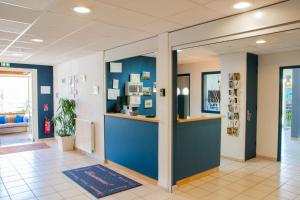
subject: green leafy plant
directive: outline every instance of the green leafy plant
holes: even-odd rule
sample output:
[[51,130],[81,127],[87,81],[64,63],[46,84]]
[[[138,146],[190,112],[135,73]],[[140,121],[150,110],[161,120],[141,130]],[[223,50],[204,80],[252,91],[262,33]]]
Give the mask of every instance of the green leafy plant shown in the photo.
[[77,116],[75,110],[76,106],[76,102],[73,100],[65,99],[61,98],[59,101],[59,105],[57,109],[57,112],[53,119],[53,121],[56,126],[56,133],[60,136],[62,137],[75,135],[75,120]]

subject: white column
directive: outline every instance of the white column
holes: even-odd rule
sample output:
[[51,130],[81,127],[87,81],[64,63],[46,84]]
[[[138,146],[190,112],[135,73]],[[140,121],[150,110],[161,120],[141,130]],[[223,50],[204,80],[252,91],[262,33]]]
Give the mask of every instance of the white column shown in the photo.
[[[165,33],[158,36],[158,41],[157,64],[157,86],[158,90],[157,97],[157,114],[160,120],[159,125],[159,130],[158,157],[158,164],[159,162],[158,171],[158,185],[170,191],[171,191],[172,159],[172,73],[171,52],[171,48],[169,45],[169,33]],[[160,96],[160,91],[163,87],[166,91],[166,96],[164,97]]]
[[[106,69],[105,56],[104,51],[100,51],[99,53],[100,59],[100,75],[99,79],[103,81],[100,82],[99,90],[99,94],[102,98],[101,97],[102,102],[98,102],[103,106],[101,106],[100,121],[102,122],[101,128],[100,141],[99,139],[100,145],[99,157],[100,161],[104,161],[105,159],[105,153],[104,134],[104,115],[106,111],[106,89],[105,91],[106,85]],[[95,142],[97,142],[96,140]]]

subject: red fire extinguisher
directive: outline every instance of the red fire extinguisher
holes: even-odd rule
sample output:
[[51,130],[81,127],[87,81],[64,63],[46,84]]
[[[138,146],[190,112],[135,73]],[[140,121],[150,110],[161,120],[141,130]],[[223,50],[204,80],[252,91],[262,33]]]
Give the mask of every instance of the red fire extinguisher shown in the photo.
[[44,121],[44,134],[48,135],[49,133],[50,135],[51,123],[51,122],[49,118],[46,118]]
[[48,105],[47,103],[43,105],[43,109],[45,113],[44,126],[44,134],[49,135],[51,131],[51,122],[49,118],[48,118],[46,114],[48,113]]

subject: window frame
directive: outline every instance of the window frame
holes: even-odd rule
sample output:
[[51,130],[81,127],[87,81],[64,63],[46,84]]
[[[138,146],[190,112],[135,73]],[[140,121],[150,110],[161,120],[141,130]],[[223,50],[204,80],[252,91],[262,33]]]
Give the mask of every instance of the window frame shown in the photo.
[[[221,76],[221,71],[211,71],[207,72],[202,72],[201,77],[201,112],[204,113],[208,113],[219,114],[222,112],[220,111],[215,111],[205,110],[204,107],[204,77],[207,75],[216,74],[220,74]],[[221,93],[221,90],[220,91]]]

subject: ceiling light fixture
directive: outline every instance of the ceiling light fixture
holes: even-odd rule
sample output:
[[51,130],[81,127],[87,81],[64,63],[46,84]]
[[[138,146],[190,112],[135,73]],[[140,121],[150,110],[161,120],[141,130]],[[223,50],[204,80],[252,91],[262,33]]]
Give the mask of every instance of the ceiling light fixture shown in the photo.
[[41,43],[45,41],[44,40],[36,38],[30,40],[33,42]]
[[257,40],[256,43],[257,44],[262,44],[266,43],[266,40],[260,39],[261,40]]
[[179,53],[183,51],[184,50],[178,49],[177,52]]
[[263,17],[263,13],[259,11],[254,14],[254,15],[257,19],[261,19]]
[[239,2],[233,5],[234,10],[235,9],[243,9],[247,8],[251,6],[251,3],[247,2]]
[[91,12],[91,10],[89,8],[81,6],[77,6],[79,7],[74,7],[73,10],[78,13],[82,14],[86,14]]

